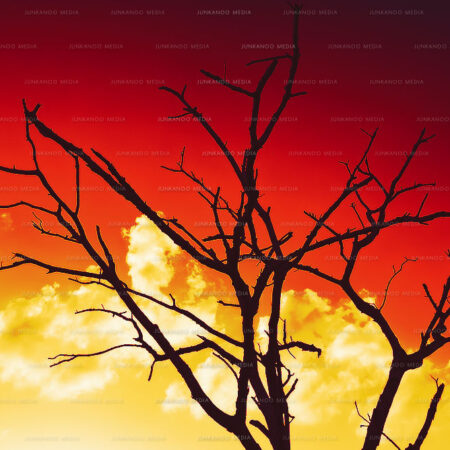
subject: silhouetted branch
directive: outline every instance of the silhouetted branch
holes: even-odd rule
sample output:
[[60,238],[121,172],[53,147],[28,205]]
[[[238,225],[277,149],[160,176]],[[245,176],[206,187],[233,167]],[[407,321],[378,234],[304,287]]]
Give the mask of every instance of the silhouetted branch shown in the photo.
[[34,176],[38,175],[38,171],[31,169],[32,170],[22,169],[18,169],[14,167],[10,168],[4,166],[0,166],[0,171],[13,174],[20,175]]
[[[441,298],[438,303],[434,301],[430,293],[426,284],[423,285],[427,297],[432,304],[435,310],[434,314],[426,330],[422,335],[421,344],[418,353],[424,353],[428,354],[431,345],[435,346],[441,346],[447,341],[442,335],[447,329],[445,323],[450,314],[450,306],[444,312],[444,308],[448,299],[448,295],[450,290],[450,277],[448,277],[443,287]],[[431,336],[434,341],[432,344],[427,344],[430,338]]]
[[93,278],[100,280],[104,278],[102,274],[92,273],[94,272],[83,271],[72,269],[62,267],[49,264],[27,256],[23,255],[19,253],[14,253],[12,257],[20,259],[17,261],[8,265],[0,267],[0,270],[5,270],[17,267],[25,264],[29,264],[37,266],[42,268],[47,269],[48,273],[61,273],[76,276],[82,277]]
[[438,404],[441,399],[445,387],[444,383],[439,384],[439,380],[435,379],[437,389],[430,403],[429,409],[428,409],[425,421],[423,426],[419,433],[415,442],[407,447],[406,450],[420,450],[422,444],[427,436],[435,416]]
[[218,353],[217,352],[213,352],[214,357],[215,356],[223,362],[230,370],[233,374],[236,380],[239,381],[239,379],[238,375],[236,371],[230,363],[222,356]]
[[225,143],[219,136],[216,132],[209,124],[205,119],[202,114],[197,109],[187,102],[184,95],[184,90],[180,92],[166,86],[159,87],[159,89],[167,92],[175,96],[183,104],[185,112],[196,118],[198,121],[217,144],[224,154],[230,163],[238,177],[240,178],[241,174],[238,164]]
[[66,241],[74,243],[80,244],[79,240],[69,235],[64,235],[60,233],[53,232],[45,229],[42,220],[33,212],[34,217],[38,220],[38,222],[32,221],[32,224],[33,228],[37,229],[42,234],[47,235],[53,237],[57,237]]
[[247,63],[246,65],[249,66],[256,64],[262,63],[269,62],[277,61],[283,59],[290,59],[293,57],[289,54],[284,54],[286,55],[283,55],[271,57],[264,58],[253,60]]
[[240,87],[222,78],[207,71],[203,69],[199,71],[208,78],[209,78],[230,89],[233,91],[252,97],[254,96],[254,93]]
[[305,343],[300,341],[292,341],[279,345],[278,349],[279,348],[281,350],[285,350],[293,348],[298,348],[304,351],[313,352],[317,353],[319,358],[321,356],[322,350],[314,345]]
[[249,421],[250,424],[254,426],[260,431],[267,437],[269,437],[269,433],[267,429],[260,421],[253,419]]
[[[367,427],[371,419],[369,414],[367,418],[360,413],[356,400],[354,403],[358,416],[363,420],[366,424],[359,426],[363,427]],[[401,450],[401,449],[387,434],[383,432],[382,435],[393,445],[398,449]]]
[[217,303],[222,305],[224,306],[231,307],[235,307],[240,308],[240,305],[238,304],[231,303],[225,302],[221,300],[218,300]]
[[[188,318],[208,332],[215,336],[220,338],[229,343],[239,347],[243,347],[243,343],[223,333],[216,330],[209,325],[190,311],[184,309],[177,306],[175,302],[169,304],[152,296],[130,288],[123,282],[122,290],[129,292],[131,294],[145,298],[162,307],[180,314]],[[72,278],[69,279],[82,285],[97,284],[112,290],[115,290],[114,286],[108,285],[103,282],[98,280],[84,281]]]
[[389,288],[393,280],[402,270],[404,266],[407,262],[414,262],[418,260],[416,259],[410,259],[405,257],[405,258],[398,270],[395,269],[395,266],[393,266],[393,274],[389,280],[386,287],[382,303],[378,309],[382,310],[386,302]]
[[47,208],[24,201],[20,201],[18,202],[6,205],[0,205],[0,209],[7,209],[14,208],[20,206],[26,206],[32,209],[38,210],[54,216],[55,214],[56,216],[56,211],[53,211]]
[[122,345],[117,345],[104,350],[92,353],[68,354],[59,354],[55,356],[47,358],[54,361],[59,358],[63,358],[49,366],[52,367],[68,362],[80,357],[92,357],[101,355],[107,353],[116,349],[127,347],[136,347],[143,348],[143,346],[138,344],[120,344]]

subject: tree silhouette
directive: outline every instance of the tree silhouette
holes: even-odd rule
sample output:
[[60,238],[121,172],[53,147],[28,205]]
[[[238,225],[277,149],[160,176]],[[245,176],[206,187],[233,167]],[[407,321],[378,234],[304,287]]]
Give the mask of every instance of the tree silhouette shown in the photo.
[[[189,390],[192,397],[215,422],[237,437],[245,449],[261,449],[249,424],[259,430],[276,450],[290,450],[290,424],[294,418],[289,409],[289,398],[299,381],[284,361],[284,355],[294,349],[321,354],[322,350],[312,344],[287,338],[286,323],[281,316],[281,295],[287,275],[295,271],[307,272],[340,287],[360,312],[371,318],[380,328],[392,348],[393,360],[386,385],[372,414],[366,420],[367,434],[363,450],[376,449],[384,432],[384,425],[396,393],[405,372],[421,366],[423,361],[450,340],[444,333],[449,311],[447,300],[450,283],[447,279],[440,301],[434,300],[425,284],[424,289],[436,312],[422,335],[419,349],[410,355],[405,351],[382,311],[386,302],[390,280],[382,303],[379,307],[364,300],[350,282],[360,253],[386,229],[404,223],[427,224],[436,219],[450,216],[446,210],[423,214],[426,195],[417,212],[388,217],[388,208],[396,198],[429,184],[419,183],[404,188],[398,185],[419,147],[432,139],[423,130],[408,156],[389,186],[385,186],[370,168],[368,156],[378,130],[371,133],[363,130],[369,140],[366,150],[353,168],[344,162],[348,175],[345,187],[332,204],[320,214],[304,211],[315,222],[305,239],[288,252],[285,244],[293,238],[292,231],[281,236],[272,220],[270,207],[263,205],[258,185],[257,156],[270,137],[288,103],[307,92],[292,91],[300,56],[298,41],[299,5],[292,4],[293,15],[292,52],[249,62],[266,67],[253,90],[247,90],[205,70],[202,74],[228,89],[249,99],[251,104],[251,122],[249,128],[249,144],[240,163],[233,155],[226,142],[187,98],[186,87],[179,91],[166,86],[159,88],[175,97],[183,107],[182,113],[171,117],[191,116],[195,118],[223,153],[233,170],[240,185],[240,204],[233,206],[223,195],[220,188],[210,189],[203,179],[185,167],[184,150],[176,167],[165,169],[185,176],[198,185],[200,194],[213,214],[216,228],[215,234],[202,238],[191,231],[177,219],[163,217],[140,196],[111,161],[95,149],[86,151],[60,136],[37,117],[40,104],[31,109],[23,102],[27,140],[32,150],[34,169],[0,167],[0,171],[21,176],[36,177],[56,205],[52,209],[23,200],[0,208],[28,207],[36,214],[46,214],[56,219],[64,231],[46,229],[42,221],[34,222],[35,228],[43,234],[81,246],[100,269],[99,273],[51,264],[21,253],[15,253],[13,262],[0,268],[5,270],[28,264],[44,268],[50,273],[61,273],[82,284],[96,284],[115,291],[128,309],[124,313],[103,308],[88,308],[76,313],[104,313],[128,322],[137,332],[133,343],[122,344],[90,354],[60,354],[51,358],[52,367],[79,358],[96,356],[124,347],[139,347],[147,351],[151,359],[150,379],[157,361],[168,361],[174,366]],[[224,306],[240,312],[242,336],[231,336],[214,328],[192,312],[179,306],[175,298],[169,303],[129,287],[122,279],[99,225],[95,226],[97,243],[88,237],[89,233],[80,217],[80,173],[82,165],[101,179],[120,196],[126,200],[193,259],[231,281],[237,304],[222,302]],[[206,393],[183,356],[206,350],[212,351],[230,370],[236,378],[235,413],[229,414],[220,409]],[[76,197],[72,206],[54,188],[40,167],[32,130],[60,146],[73,161],[75,173]],[[160,328],[137,304],[138,296],[187,318],[205,330],[194,345],[175,348]],[[260,103],[267,84],[277,68],[287,61],[288,77],[270,121],[263,127],[260,116]],[[305,257],[323,248],[336,248],[345,264],[343,275],[335,276],[303,262]],[[260,311],[260,299],[268,289],[271,297],[266,351],[262,351],[255,343],[255,318]],[[352,206],[358,218],[358,226],[341,231],[328,224],[330,217],[350,199],[354,199]],[[439,394],[432,402],[425,424],[412,448],[419,448],[430,427],[444,385],[439,386]],[[373,184],[385,195],[379,205],[369,206],[360,191]],[[248,260],[256,261],[263,267],[255,280],[245,280],[240,264]],[[262,415],[262,420],[249,419],[247,408],[252,399]],[[225,215],[234,224],[230,228],[222,226]],[[147,342],[148,336],[158,344],[156,348]],[[363,209],[364,219],[358,212]]]

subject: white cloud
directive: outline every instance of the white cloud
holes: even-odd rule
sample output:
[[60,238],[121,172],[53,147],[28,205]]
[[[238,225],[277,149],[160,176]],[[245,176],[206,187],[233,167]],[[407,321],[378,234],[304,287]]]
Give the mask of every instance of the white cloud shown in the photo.
[[[136,225],[123,232],[129,243],[126,261],[129,266],[129,272],[132,282],[132,287],[137,290],[153,296],[168,303],[172,302],[169,293],[174,295],[179,305],[185,307],[208,323],[214,323],[217,310],[217,299],[210,296],[202,296],[208,285],[203,276],[202,270],[198,263],[189,260],[181,251],[168,237],[161,233],[157,227],[145,217],[138,217],[136,221]],[[157,305],[147,300],[140,300],[139,305],[148,315],[153,322],[160,324],[161,329],[172,344],[176,346],[188,344],[198,340],[197,334],[202,333],[203,329],[190,320],[165,308]]]
[[[288,336],[320,347],[324,350],[320,359],[314,354],[293,350],[297,359],[293,359],[288,353],[284,353],[284,361],[299,379],[296,389],[290,398],[290,411],[296,417],[293,426],[308,427],[319,433],[327,423],[331,425],[342,418],[342,410],[349,411],[348,422],[359,439],[364,432],[359,426],[362,420],[357,417],[353,403],[357,401],[362,412],[370,412],[374,407],[386,380],[391,359],[391,350],[377,325],[365,318],[349,303],[334,308],[329,300],[306,288],[302,294],[291,290],[282,294],[282,317],[287,318]],[[393,437],[406,441],[419,430],[423,422],[429,402],[434,393],[434,384],[428,375],[443,376],[449,368],[438,370],[431,361],[426,361],[423,367],[407,374],[392,408],[386,428]],[[233,412],[235,397],[235,380],[224,365],[221,370],[202,372],[199,365],[195,373],[207,392],[217,404],[229,412]],[[188,399],[188,393],[180,381],[170,385],[166,392],[166,398],[169,402],[174,397]],[[257,338],[264,349],[268,317],[260,317],[257,326]],[[166,410],[188,408],[195,417],[200,417],[191,404],[179,400]],[[220,361],[209,358],[205,363],[218,367]],[[441,405],[440,418],[445,417],[444,409],[449,407]],[[251,414],[256,410],[251,400],[249,404]],[[436,430],[444,423],[436,419]],[[417,395],[424,391],[420,403]]]
[[129,243],[126,259],[129,266],[129,274],[133,281],[133,287],[138,290],[159,298],[168,297],[161,292],[161,288],[167,287],[174,275],[175,271],[172,261],[174,256],[178,255],[181,250],[165,235],[158,230],[156,226],[145,217],[141,216],[136,219],[136,225],[132,226],[129,230],[123,229],[123,236],[126,237]]
[[88,313],[74,316],[74,311],[93,306],[99,306],[98,300],[112,308],[118,306],[118,299],[98,286],[81,286],[73,291],[61,292],[59,284],[45,285],[37,295],[29,298],[19,298],[9,301],[5,309],[1,313],[2,329],[0,344],[3,350],[0,354],[0,380],[4,383],[10,383],[17,388],[35,387],[41,396],[45,396],[56,400],[73,398],[84,393],[101,389],[115,378],[114,366],[120,361],[139,358],[135,353],[117,351],[97,358],[79,358],[70,363],[53,368],[49,368],[50,362],[47,358],[60,353],[87,353],[104,349],[114,345],[129,341],[133,336],[133,330],[126,326],[125,322],[102,313]]
[[[75,310],[103,305],[110,309],[125,310],[120,300],[113,292],[97,285],[79,286],[64,293],[58,283],[44,286],[34,297],[11,299],[0,313],[0,380],[20,388],[34,388],[43,396],[57,400],[75,398],[81,394],[100,390],[117,379],[116,368],[128,361],[141,362],[143,367],[150,363],[144,351],[124,349],[94,358],[82,359],[51,369],[47,365],[48,349],[52,349],[53,354],[95,351],[132,340],[135,332],[126,322],[102,313],[74,315]],[[291,411],[296,418],[294,425],[317,426],[338,418],[344,404],[351,405],[357,399],[363,412],[368,412],[373,408],[387,375],[391,352],[378,327],[358,312],[347,302],[337,307],[314,291],[307,289],[301,293],[290,290],[282,294],[282,317],[287,319],[287,334],[295,339],[314,344],[323,349],[322,356],[294,350],[298,359],[293,359],[286,351],[285,362],[300,377],[297,387],[290,399]],[[198,263],[191,261],[147,219],[139,217],[134,226],[122,233],[128,241],[127,260],[132,287],[168,302],[172,292],[180,305],[196,313],[217,329],[223,329],[226,324],[218,323],[217,298],[212,293],[221,291],[215,281],[210,279]],[[423,367],[406,376],[388,422],[390,429],[404,430],[413,427],[419,429],[434,389],[429,374],[441,376],[446,370],[439,370],[428,360]],[[195,374],[206,391],[220,407],[231,413],[235,408],[236,380],[225,365],[205,351],[194,357]],[[159,324],[175,347],[198,341],[197,334],[203,331],[192,322],[146,300],[135,298],[153,321]],[[162,407],[165,412],[186,409],[196,418],[204,417],[201,409],[190,397],[188,390],[180,380],[168,385]],[[264,349],[268,317],[260,317],[256,323],[258,340]],[[347,418],[358,434],[360,421],[355,413]],[[252,414],[256,409],[250,400],[249,407]],[[443,427],[438,420],[435,428]],[[137,376],[146,376],[140,370]]]
[[[87,392],[101,389],[114,380],[118,361],[123,364],[130,360],[150,364],[148,356],[144,351],[129,349],[118,350],[93,358],[79,358],[69,363],[50,369],[47,358],[58,353],[89,353],[124,343],[132,343],[136,330],[128,323],[103,312],[95,312],[74,315],[75,311],[87,308],[99,308],[102,304],[106,308],[118,311],[127,310],[113,291],[97,285],[77,285],[73,290],[63,291],[58,283],[50,285],[44,285],[36,295],[24,298],[16,298],[9,301],[0,313],[0,380],[20,388],[31,387],[38,389],[40,394],[55,399],[72,398]],[[133,287],[165,301],[171,301],[165,289],[171,284],[181,306],[189,305],[189,309],[210,323],[214,324],[217,307],[217,298],[202,295],[208,285],[198,264],[184,259],[179,249],[146,218],[138,217],[135,225],[122,233],[128,242],[127,260]],[[204,330],[191,321],[154,304],[147,300],[136,297],[143,310],[156,322],[174,345],[186,345],[198,341],[197,335]],[[182,268],[182,275],[175,278],[175,264]],[[97,268],[92,266],[87,269],[94,272]]]

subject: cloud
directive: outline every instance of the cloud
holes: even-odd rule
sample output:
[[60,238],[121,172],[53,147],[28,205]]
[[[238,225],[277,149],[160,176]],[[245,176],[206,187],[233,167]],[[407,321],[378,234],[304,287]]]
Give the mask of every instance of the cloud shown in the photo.
[[[4,383],[10,383],[17,388],[35,387],[40,395],[55,399],[73,398],[87,392],[100,390],[117,379],[116,370],[119,364],[138,362],[147,373],[150,362],[147,353],[138,349],[121,349],[94,358],[79,358],[69,363],[50,369],[47,358],[58,353],[85,353],[94,352],[124,343],[132,343],[136,332],[128,323],[101,312],[74,315],[75,311],[91,307],[98,308],[102,305],[108,309],[123,311],[125,307],[115,293],[98,285],[77,285],[73,290],[63,290],[58,283],[45,285],[33,295],[10,300],[0,312],[0,380]],[[188,260],[175,245],[146,218],[140,216],[131,228],[123,231],[123,236],[128,242],[127,260],[132,287],[164,301],[171,302],[168,292],[173,292],[179,305],[186,307],[210,323],[214,323],[217,309],[217,299],[203,291],[212,289],[213,283],[205,276],[197,263]],[[176,347],[198,341],[197,335],[204,330],[191,321],[154,304],[147,300],[135,297],[140,306],[153,321],[161,325],[161,329]],[[137,376],[147,376],[142,371],[138,371]],[[88,267],[93,271],[96,267]]]
[[339,413],[341,403],[352,403],[356,400],[373,402],[379,393],[379,380],[385,379],[388,371],[390,356],[390,349],[374,323],[368,321],[351,306],[345,303],[338,307],[333,307],[328,299],[322,297],[307,288],[301,295],[291,290],[282,294],[282,315],[287,318],[287,332],[295,339],[316,345],[324,350],[319,360],[315,355],[296,352],[299,360],[290,360],[299,377],[299,382],[291,398],[292,412],[298,423],[311,424],[320,422],[325,417],[331,417]]
[[[46,285],[32,296],[11,299],[0,312],[0,381],[20,389],[34,388],[40,396],[55,400],[72,399],[86,393],[98,392],[119,379],[117,368],[129,363],[138,368],[133,376],[146,377],[150,362],[146,353],[137,349],[122,349],[99,357],[79,359],[49,370],[47,357],[59,353],[72,353],[97,351],[119,343],[131,342],[135,331],[123,321],[101,313],[73,315],[76,310],[103,305],[107,308],[123,310],[120,299],[111,291],[97,285],[79,286],[64,291],[58,283]],[[310,289],[301,292],[290,290],[282,294],[282,317],[287,319],[287,334],[295,339],[314,344],[324,350],[322,356],[294,350],[296,360],[286,352],[283,359],[299,379],[296,389],[290,398],[291,413],[296,417],[293,426],[316,430],[317,436],[325,423],[330,427],[343,421],[358,435],[364,432],[359,426],[361,422],[354,410],[353,402],[357,400],[362,412],[367,413],[373,409],[387,376],[391,351],[377,326],[362,315],[348,302],[343,301],[337,306]],[[197,263],[191,260],[150,222],[145,217],[139,217],[131,228],[122,232],[128,243],[127,260],[132,287],[171,303],[169,294],[173,294],[179,305],[192,311],[219,330],[239,330],[236,326],[239,316],[230,314],[231,309],[217,308],[217,299],[228,289]],[[438,376],[447,381],[450,365],[440,370],[427,360],[423,367],[406,375],[386,426],[392,436],[407,443],[411,430],[419,430],[435,388],[430,375]],[[232,414],[235,407],[236,380],[230,370],[207,350],[188,357],[201,384],[217,405]],[[146,300],[136,297],[139,304],[154,322],[158,323],[173,345],[178,346],[198,342],[197,334],[203,331],[192,322]],[[177,378],[165,380],[167,386],[161,407],[166,413],[185,410],[198,419],[204,416],[202,410],[191,398],[186,386]],[[443,398],[432,430],[445,432],[445,414],[449,412],[448,402]],[[257,318],[257,338],[261,346],[265,346],[268,316]],[[251,414],[260,414],[250,400],[249,406]]]
[[[369,393],[374,399],[379,392],[379,386],[377,380],[384,379],[388,371],[390,356],[389,348],[381,334],[373,323],[369,322],[350,306],[345,305],[335,308],[328,299],[321,297],[312,290],[307,289],[302,293],[291,290],[282,294],[281,316],[287,319],[287,333],[295,339],[313,344],[323,349],[323,354],[319,360],[316,354],[293,351],[299,359],[294,359],[286,351],[284,358],[288,366],[301,378],[291,398],[292,413],[297,417],[299,423],[312,424],[320,421],[325,416],[331,416],[339,413],[339,404],[344,401],[352,402],[358,399],[358,395],[364,392],[364,399]],[[207,361],[210,366],[223,369],[214,371],[210,370],[203,382],[206,391],[211,393],[215,401],[222,404],[229,411],[233,410],[235,398],[231,395],[220,395],[224,392],[235,392],[234,385],[235,381],[231,373],[219,360]],[[267,347],[266,331],[268,327],[268,315],[258,319],[256,338],[263,352]],[[181,387],[175,388],[170,385],[166,393],[169,403],[173,400],[171,396],[175,393],[180,394]],[[185,407],[183,402],[174,402],[172,409]],[[199,365],[195,374],[201,379],[204,373]],[[367,383],[367,375],[370,371],[374,376],[374,381]]]
[[[217,305],[217,300],[214,296],[208,295],[208,291],[214,289],[215,282],[206,279],[201,267],[198,263],[189,259],[168,237],[161,233],[157,227],[145,217],[138,217],[135,225],[128,230],[123,230],[123,234],[129,242],[126,260],[129,266],[129,275],[132,281],[132,287],[137,290],[153,296],[167,303],[172,303],[171,294],[176,298],[177,304],[181,307],[185,307],[208,323],[212,324],[216,321]],[[203,329],[189,319],[172,312],[147,300],[137,298],[139,305],[148,315],[152,321],[159,324],[161,329],[172,344],[176,346],[189,344],[198,341],[197,335],[203,333]]]
[[98,286],[82,286],[74,290],[63,292],[58,283],[43,286],[34,296],[12,299],[0,313],[0,345],[2,349],[0,356],[0,380],[4,383],[10,383],[16,388],[36,388],[40,396],[58,400],[73,398],[88,392],[99,390],[115,379],[115,367],[119,361],[142,359],[134,352],[118,351],[96,358],[79,358],[70,363],[49,369],[48,357],[60,353],[87,353],[104,349],[116,344],[131,341],[133,334],[123,321],[101,313],[90,313],[74,315],[75,311],[88,307],[103,304],[115,309],[120,309],[118,298]]
[[[294,349],[295,359],[286,352],[283,360],[299,379],[296,389],[290,398],[290,412],[296,417],[293,426],[309,430],[315,438],[323,436],[323,426],[332,427],[344,421],[344,427],[349,425],[360,440],[365,429],[360,429],[361,419],[357,417],[354,405],[356,400],[361,411],[367,413],[372,411],[386,381],[392,355],[390,348],[378,327],[362,315],[349,303],[342,302],[338,307],[333,306],[329,299],[321,297],[314,291],[306,289],[302,292],[290,290],[282,294],[282,317],[287,319],[287,333],[295,339],[316,345],[323,349],[322,357]],[[423,423],[429,403],[436,390],[430,374],[445,380],[448,375],[450,366],[439,369],[430,361],[426,361],[420,369],[407,373],[394,403],[386,428],[392,437],[406,444],[414,440]],[[220,361],[209,358],[204,362],[217,370],[202,371],[200,364],[195,373],[215,402],[229,412],[233,412],[236,391],[234,378],[224,366],[219,370]],[[166,391],[167,411],[189,408],[194,417],[201,417],[197,409],[189,402],[179,400],[189,398],[187,391],[180,382],[173,382]],[[433,426],[437,430],[445,430],[445,418],[449,408],[444,398],[440,406],[440,410]],[[263,349],[266,344],[267,316],[259,318],[257,325],[257,338]],[[250,410],[253,415],[256,409],[250,401]],[[346,418],[341,417],[344,410],[348,414]]]
[[134,288],[156,297],[160,298],[163,293],[161,289],[168,286],[174,275],[175,271],[173,264],[173,258],[181,252],[180,248],[173,243],[169,238],[158,230],[156,226],[145,217],[141,216],[136,219],[136,225],[132,226],[129,230],[123,228],[122,233],[129,243],[126,259],[129,267],[129,274],[132,279]]

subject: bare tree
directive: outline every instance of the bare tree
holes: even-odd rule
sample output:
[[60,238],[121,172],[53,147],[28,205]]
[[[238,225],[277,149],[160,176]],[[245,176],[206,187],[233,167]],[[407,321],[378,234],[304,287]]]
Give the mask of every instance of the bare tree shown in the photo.
[[[416,213],[387,218],[387,209],[396,198],[425,185],[421,183],[399,189],[398,184],[420,145],[430,141],[423,130],[408,157],[389,187],[385,187],[369,168],[368,155],[378,131],[368,133],[369,143],[362,157],[352,170],[347,162],[348,177],[345,187],[336,200],[321,215],[305,212],[315,223],[306,237],[289,252],[285,244],[292,241],[293,232],[280,235],[271,217],[271,208],[262,204],[257,181],[256,159],[272,133],[288,103],[306,92],[294,92],[293,87],[299,62],[298,27],[300,6],[292,4],[293,16],[292,52],[249,62],[265,67],[254,90],[247,90],[203,69],[203,75],[237,94],[248,97],[251,105],[251,120],[249,128],[249,142],[241,162],[235,159],[227,143],[186,96],[186,85],[182,90],[160,87],[179,101],[183,108],[181,114],[172,117],[193,116],[222,152],[233,170],[240,185],[240,202],[235,206],[226,199],[219,187],[211,189],[204,179],[185,167],[184,150],[176,167],[166,169],[187,177],[200,188],[199,193],[213,214],[216,230],[212,236],[200,237],[175,218],[164,218],[140,196],[112,162],[97,150],[86,151],[63,138],[38,118],[39,104],[31,110],[23,101],[27,140],[32,150],[34,167],[30,169],[0,167],[0,171],[21,176],[36,177],[54,202],[54,209],[21,200],[0,208],[28,207],[35,214],[45,214],[56,219],[64,231],[46,229],[41,220],[33,224],[42,234],[81,246],[100,269],[100,273],[84,271],[49,263],[22,253],[15,253],[11,263],[0,268],[5,270],[29,264],[46,269],[50,273],[62,273],[79,283],[100,285],[115,291],[127,308],[126,312],[90,307],[76,313],[104,313],[128,322],[136,331],[135,342],[117,345],[91,354],[59,354],[51,359],[54,366],[82,357],[92,357],[125,347],[138,347],[147,351],[151,359],[150,379],[157,361],[170,361],[186,384],[192,397],[213,420],[238,438],[245,449],[261,449],[249,425],[259,430],[276,450],[290,450],[290,424],[294,418],[289,409],[289,398],[299,381],[284,361],[284,355],[296,349],[321,354],[322,350],[310,343],[287,338],[286,323],[281,316],[281,295],[286,276],[293,271],[304,271],[340,286],[358,309],[378,324],[393,349],[393,361],[388,381],[370,420],[364,450],[376,448],[383,433],[385,421],[402,376],[406,371],[422,364],[423,360],[450,340],[442,335],[449,312],[443,308],[447,302],[448,282],[438,303],[429,295],[436,312],[424,334],[418,351],[410,355],[406,353],[382,312],[385,301],[379,308],[366,302],[352,286],[350,279],[361,250],[369,245],[385,229],[404,223],[427,224],[436,219],[450,216],[445,210],[422,215],[426,197]],[[170,303],[130,288],[118,273],[113,256],[97,224],[95,243],[81,219],[80,172],[82,165],[101,179],[120,196],[130,203],[194,260],[230,280],[234,289],[237,303],[221,303],[241,316],[242,336],[231,336],[218,330],[190,311],[180,307],[173,296]],[[206,393],[183,356],[202,351],[212,351],[236,377],[235,411],[232,415],[220,409]],[[69,203],[56,191],[40,167],[31,130],[60,146],[74,162],[76,198]],[[138,296],[189,319],[205,330],[194,345],[175,348],[156,323],[136,304]],[[277,68],[286,62],[288,66],[288,77],[270,121],[264,127],[260,115],[260,103],[267,84]],[[303,262],[306,255],[329,246],[336,247],[346,265],[343,275],[338,277]],[[267,333],[267,351],[262,351],[255,343],[255,318],[260,311],[260,299],[270,286],[270,315]],[[358,226],[339,232],[326,222],[345,202],[354,197],[353,207],[358,216]],[[384,193],[385,199],[380,205],[370,208],[363,198],[360,190],[373,183]],[[241,263],[249,259],[257,262],[262,266],[256,280],[246,280],[241,269]],[[250,419],[248,413],[249,395],[261,413],[261,419]],[[356,203],[365,211],[365,221],[359,215]],[[231,227],[225,227],[223,217],[234,223]],[[346,254],[346,246],[351,246],[350,255]]]

